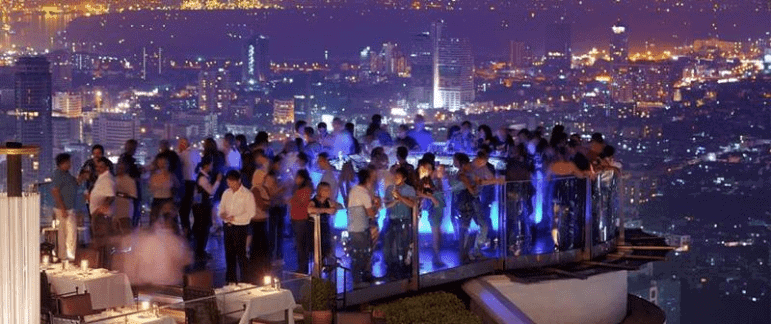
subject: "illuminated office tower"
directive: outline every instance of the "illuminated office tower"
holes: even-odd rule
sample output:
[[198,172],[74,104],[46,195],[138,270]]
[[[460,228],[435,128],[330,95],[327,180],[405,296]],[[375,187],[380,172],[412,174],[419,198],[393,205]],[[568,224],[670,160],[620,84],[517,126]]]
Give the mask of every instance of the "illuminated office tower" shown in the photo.
[[547,25],[545,33],[545,54],[546,58],[545,65],[545,72],[549,74],[565,75],[571,69],[571,26],[567,23],[554,23]]
[[276,125],[285,124],[289,124],[294,123],[295,115],[294,103],[294,99],[291,98],[287,100],[280,100],[278,99],[274,100],[273,111],[273,124]]
[[610,58],[612,63],[618,64],[627,62],[629,49],[628,48],[628,42],[629,34],[628,27],[619,21],[612,26],[612,32],[610,44]]
[[230,86],[229,74],[225,69],[220,68],[216,70],[203,70],[199,73],[198,88],[198,101],[199,109],[203,111],[218,112],[228,111],[232,94]]
[[81,94],[76,92],[56,92],[53,98],[53,111],[54,111],[63,116],[69,118],[78,118],[82,115],[83,99]]
[[243,55],[243,62],[242,81],[244,84],[251,85],[260,82],[266,82],[270,73],[270,62],[268,54],[269,39],[263,35],[255,35],[248,40],[244,48]]
[[20,143],[40,146],[40,152],[36,159],[32,159],[29,166],[23,166],[24,183],[41,181],[53,171],[53,155],[52,150],[53,140],[51,131],[52,125],[52,85],[49,61],[44,57],[21,57],[16,61],[15,84],[15,114],[17,118],[17,127]]
[[475,96],[474,81],[474,64],[471,47],[470,39],[462,38],[449,38],[440,40],[438,70],[439,74],[438,78],[439,82],[437,94],[440,98],[434,98],[435,108],[444,108],[454,111],[461,109],[462,106],[473,101]]

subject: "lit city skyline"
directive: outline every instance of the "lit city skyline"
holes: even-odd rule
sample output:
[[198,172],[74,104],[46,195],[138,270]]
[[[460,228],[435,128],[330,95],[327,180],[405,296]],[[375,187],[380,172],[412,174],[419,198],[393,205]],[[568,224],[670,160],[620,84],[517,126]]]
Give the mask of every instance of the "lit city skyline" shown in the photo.
[[[451,132],[468,120],[476,137],[488,127],[494,136],[519,138],[518,131],[543,129],[546,137],[557,124],[587,143],[599,132],[624,167],[619,175],[619,211],[624,227],[662,237],[676,250],[665,260],[647,264],[627,275],[628,292],[656,304],[666,314],[668,323],[753,323],[770,321],[770,66],[771,62],[769,1],[501,0],[426,1],[422,0],[151,0],[25,1],[0,1],[0,141],[39,145],[41,153],[25,158],[22,165],[24,188],[51,185],[56,154],[71,154],[73,176],[90,161],[92,145],[102,144],[106,158],[117,164],[128,139],[137,139],[136,163],[149,171],[162,141],[188,140],[199,151],[210,136],[220,144],[225,134],[244,135],[250,144],[260,131],[267,132],[268,147],[279,153],[296,139],[303,143],[351,123],[353,140],[363,148],[351,161],[371,159],[374,115],[380,116],[378,127],[396,139],[424,126],[435,142],[430,151],[450,150]],[[41,224],[51,222],[53,198],[43,197]],[[495,168],[503,178],[510,163],[503,155]],[[310,136],[297,128],[300,120],[313,129]],[[451,234],[453,226],[447,221],[438,227]],[[6,176],[6,159],[1,158],[0,176]],[[386,150],[393,165],[397,151]],[[343,166],[344,154],[331,153]],[[425,222],[419,233],[433,232]],[[510,227],[495,221],[491,229]],[[537,144],[526,150],[541,152]]]

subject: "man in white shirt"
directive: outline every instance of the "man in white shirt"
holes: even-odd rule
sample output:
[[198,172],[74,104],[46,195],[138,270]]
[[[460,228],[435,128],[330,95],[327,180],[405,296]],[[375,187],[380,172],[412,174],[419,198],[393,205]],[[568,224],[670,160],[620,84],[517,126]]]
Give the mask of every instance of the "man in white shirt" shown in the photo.
[[101,216],[111,216],[113,212],[112,206],[115,196],[115,181],[108,168],[107,158],[103,157],[96,163],[96,169],[98,176],[93,188],[90,193],[89,198],[89,211],[92,216],[98,215]]
[[330,164],[329,160],[329,156],[326,152],[322,152],[317,155],[317,165],[322,173],[322,177],[320,182],[325,182],[329,184],[331,189],[330,199],[334,202],[338,202],[339,186],[338,179],[335,173],[335,167]]
[[178,150],[182,166],[182,170],[184,185],[184,193],[180,205],[179,213],[183,234],[190,239],[190,216],[196,184],[195,179],[197,175],[195,171],[196,167],[201,162],[201,156],[200,152],[191,147],[188,140],[185,138],[180,138],[178,141]]
[[[104,248],[108,242],[108,238],[111,234],[113,209],[114,200],[116,195],[116,184],[108,166],[108,159],[102,156],[97,162],[95,166],[98,176],[93,188],[90,193],[89,198],[89,206],[91,218],[92,236],[92,246],[104,254]],[[94,267],[102,267],[100,265]]]
[[332,135],[333,139],[332,156],[336,157],[340,155],[346,156],[350,154],[354,142],[351,134],[346,131],[344,127],[344,123],[341,119],[336,117],[333,122],[334,131]]
[[[219,217],[223,220],[224,238],[224,244],[226,263],[226,283],[239,283],[239,277],[242,281],[246,281],[247,266],[246,243],[250,221],[256,214],[256,207],[254,196],[251,191],[242,186],[240,173],[235,170],[230,170],[226,176],[228,188],[223,194],[219,208]],[[241,276],[237,277],[237,265]]]
[[351,241],[352,253],[352,275],[354,284],[356,288],[369,286],[373,279],[371,262],[372,254],[370,224],[370,220],[375,218],[377,212],[381,204],[380,200],[371,196],[372,189],[375,182],[374,172],[366,168],[360,170],[357,174],[359,180],[359,184],[352,188],[348,198],[348,230]]
[[433,140],[431,132],[425,129],[425,121],[422,115],[419,114],[415,116],[414,122],[415,126],[409,133],[408,131],[408,136],[414,139],[420,148],[421,151],[428,151],[429,147],[433,142]]
[[227,133],[224,138],[223,143],[223,152],[225,156],[226,160],[227,168],[234,170],[240,170],[242,165],[241,156],[239,152],[235,147],[235,137],[232,133]]

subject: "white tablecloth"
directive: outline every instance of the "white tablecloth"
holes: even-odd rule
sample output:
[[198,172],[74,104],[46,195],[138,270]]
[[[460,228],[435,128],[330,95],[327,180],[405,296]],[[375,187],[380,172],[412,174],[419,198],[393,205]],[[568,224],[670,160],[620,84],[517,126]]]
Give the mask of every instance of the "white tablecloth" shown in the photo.
[[[227,286],[223,288],[215,289],[218,307],[223,314],[234,312],[246,308],[240,319],[240,324],[249,324],[250,320],[257,317],[281,313],[281,318],[284,318],[284,311],[288,312],[288,320],[291,325],[295,322],[292,313],[296,305],[293,295],[289,290],[284,289],[277,291],[273,290],[269,291],[264,291],[263,289],[250,284],[240,284],[241,287],[231,286]],[[253,288],[249,290],[243,290],[247,288]]]
[[89,269],[87,273],[82,272],[79,268],[73,267],[63,271],[61,265],[56,264],[46,270],[48,279],[52,286],[52,289],[55,294],[63,294],[73,292],[77,286],[79,294],[87,291],[90,293],[92,302],[92,309],[104,309],[134,305],[134,300],[129,280],[126,274],[109,271],[105,269]]
[[129,307],[121,308],[114,311],[108,310],[99,314],[91,315],[86,316],[84,319],[86,323],[105,324],[176,324],[175,320],[170,316],[166,315],[155,316],[152,312],[135,313],[137,308]]

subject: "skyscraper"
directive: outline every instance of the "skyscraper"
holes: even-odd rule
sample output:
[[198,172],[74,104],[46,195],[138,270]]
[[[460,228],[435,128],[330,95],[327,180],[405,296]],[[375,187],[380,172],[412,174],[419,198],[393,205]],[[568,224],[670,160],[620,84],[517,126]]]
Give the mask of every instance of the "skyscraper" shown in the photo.
[[23,181],[26,183],[40,181],[52,172],[53,166],[53,155],[52,151],[53,141],[51,130],[52,126],[52,80],[49,61],[44,57],[21,57],[16,61],[15,84],[15,114],[17,118],[17,127],[19,139],[23,144],[32,144],[40,146],[40,153],[36,162],[33,158],[31,166],[24,166],[24,176]]
[[222,68],[215,70],[203,70],[199,73],[198,92],[198,104],[200,110],[205,111],[221,112],[229,110],[230,101],[232,96],[228,71]]
[[459,110],[465,104],[474,101],[475,94],[474,81],[474,64],[470,41],[466,38],[447,38],[441,40],[438,53],[439,61],[438,65],[439,81],[438,89],[435,93],[439,95],[439,98],[434,98],[435,108],[444,108],[454,111]]
[[243,60],[242,83],[249,85],[259,82],[266,82],[270,73],[270,63],[268,55],[268,46],[269,39],[263,35],[255,35],[248,40],[244,48],[243,55]]
[[610,52],[610,59],[612,63],[617,64],[627,62],[628,56],[628,33],[627,26],[620,21],[618,21],[612,26],[612,30],[609,54]]
[[526,48],[524,43],[517,41],[510,41],[510,54],[509,67],[514,68],[523,67],[525,62]]
[[412,37],[410,55],[409,54],[411,82],[410,101],[415,105],[425,108],[430,108],[433,104],[432,98],[433,92],[433,45],[431,36],[429,32],[425,32]]
[[439,108],[444,106],[439,92],[440,82],[440,74],[439,67],[440,59],[439,50],[442,37],[442,30],[444,25],[444,21],[440,20],[431,24],[430,32],[429,33],[432,45],[432,72],[433,76],[432,83],[432,99],[434,108]]
[[569,72],[571,65],[571,26],[567,23],[554,23],[547,25],[545,32],[545,55],[546,59],[545,66],[545,73],[563,75]]

